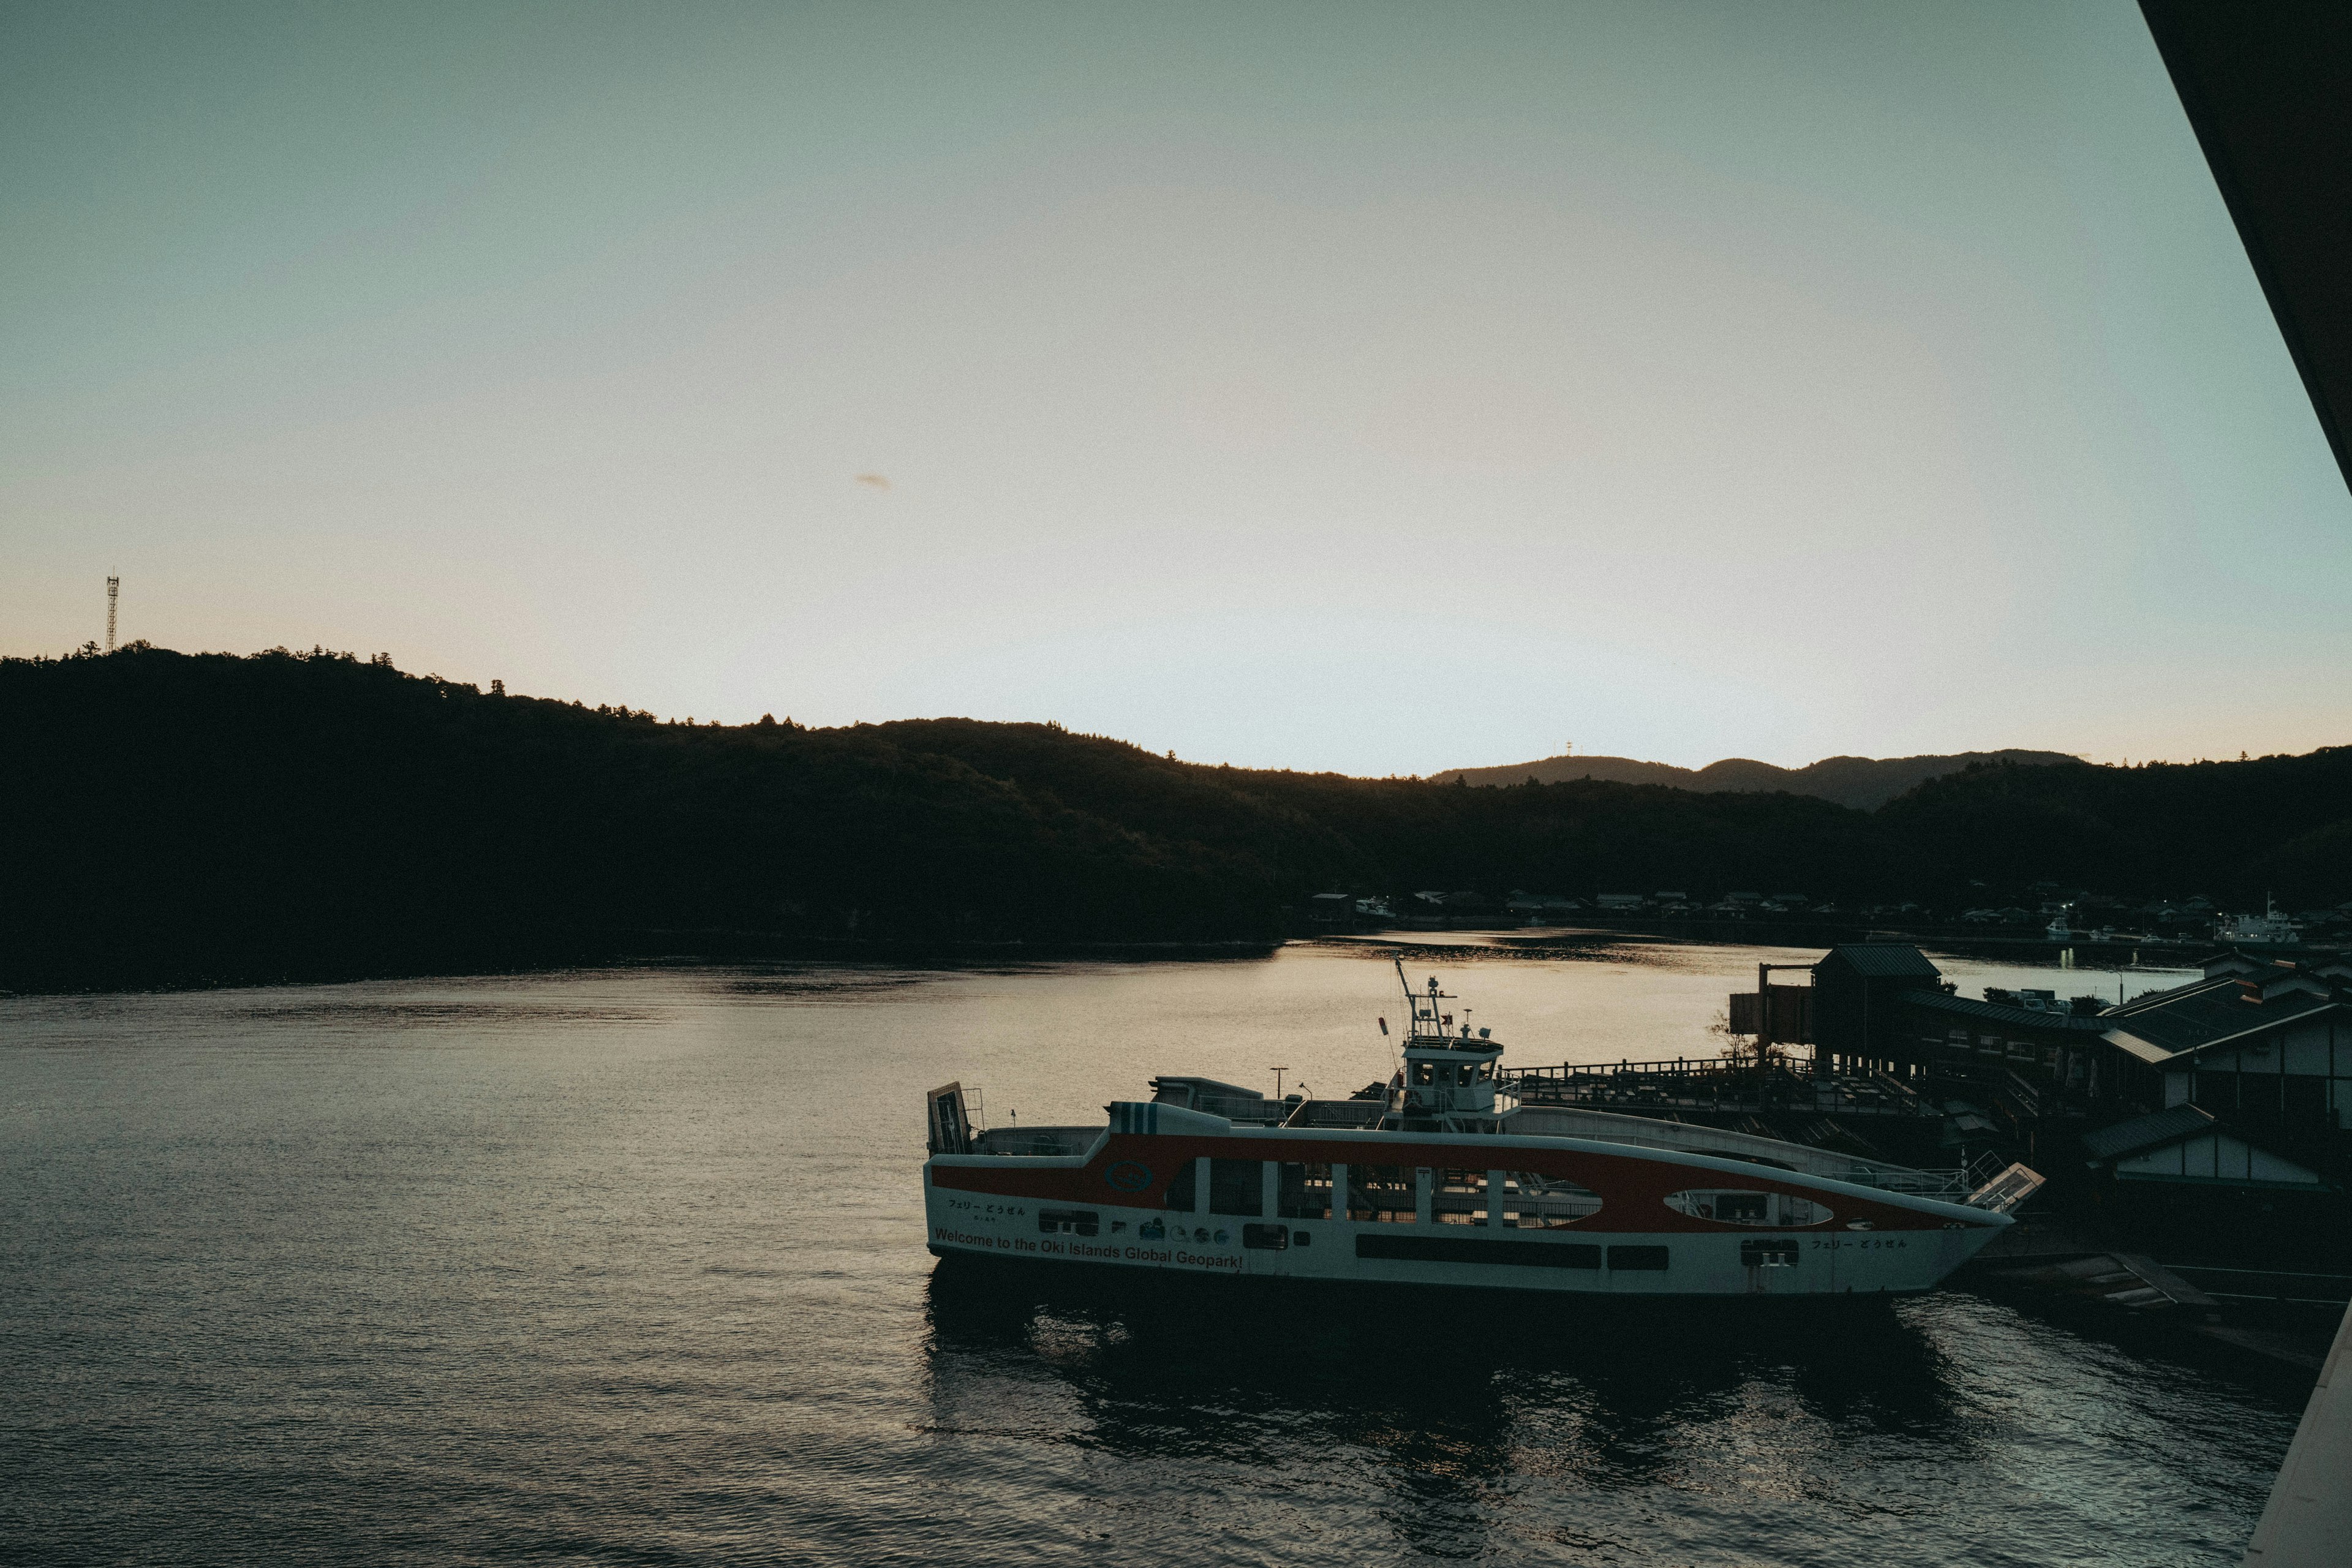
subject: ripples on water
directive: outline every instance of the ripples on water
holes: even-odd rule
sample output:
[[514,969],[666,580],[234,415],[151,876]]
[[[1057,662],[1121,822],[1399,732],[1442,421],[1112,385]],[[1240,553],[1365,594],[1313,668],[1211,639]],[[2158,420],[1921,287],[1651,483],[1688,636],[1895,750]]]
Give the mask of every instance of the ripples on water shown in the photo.
[[[2237,1559],[2301,1401],[2211,1365],[2139,1356],[1965,1292],[1828,1313],[1696,1303],[1674,1310],[1475,1294],[1246,1289],[936,1267],[921,1248],[919,1091],[948,1078],[981,1079],[1025,1121],[1077,1119],[1155,1070],[1202,1070],[1251,1083],[1273,1060],[1351,1084],[1384,1071],[1367,1016],[1386,1000],[1380,964],[1295,949],[1263,963],[931,973],[849,969],[664,971],[152,997],[0,1000],[0,1547],[29,1562],[1332,1563],[1471,1559],[1599,1563],[2226,1563]],[[1534,1059],[1677,1054],[1754,952],[1680,949],[1666,963],[1486,964],[1449,978]]]

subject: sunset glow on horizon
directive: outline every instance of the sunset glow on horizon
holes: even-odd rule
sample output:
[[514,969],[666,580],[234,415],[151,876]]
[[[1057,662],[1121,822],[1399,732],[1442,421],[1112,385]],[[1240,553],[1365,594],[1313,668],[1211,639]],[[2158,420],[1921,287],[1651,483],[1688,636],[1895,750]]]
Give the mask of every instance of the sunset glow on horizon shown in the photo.
[[767,711],[817,726],[938,715],[1054,721],[1196,761],[1389,775],[1589,752],[1683,764],[2035,747],[2109,761],[2286,752],[2352,741],[2352,504],[2138,10],[2120,0],[2061,7],[1385,6],[13,7],[0,21],[0,654],[58,654],[103,634],[105,577],[121,575],[121,636],[191,651],[322,644],[511,691],[746,722]]

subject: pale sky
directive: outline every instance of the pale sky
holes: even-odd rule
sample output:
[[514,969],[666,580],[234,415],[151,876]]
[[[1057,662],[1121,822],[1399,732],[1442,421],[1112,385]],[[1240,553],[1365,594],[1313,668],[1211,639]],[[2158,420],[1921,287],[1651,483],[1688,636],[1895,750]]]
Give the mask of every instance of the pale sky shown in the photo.
[[0,653],[57,653],[103,633],[103,577],[122,575],[122,635],[190,650],[325,645],[512,690],[742,722],[768,710],[820,725],[940,714],[1057,721],[1202,762],[1409,773],[1584,751],[1685,763],[2035,746],[2108,759],[2259,753],[2352,741],[2352,506],[2137,9],[2126,0],[1998,4],[992,5],[7,5],[0,8]]

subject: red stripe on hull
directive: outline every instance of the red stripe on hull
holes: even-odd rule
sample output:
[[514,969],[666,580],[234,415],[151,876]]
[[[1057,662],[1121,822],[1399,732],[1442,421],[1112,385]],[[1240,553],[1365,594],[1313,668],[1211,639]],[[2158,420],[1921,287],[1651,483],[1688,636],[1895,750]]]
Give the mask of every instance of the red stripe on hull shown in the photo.
[[[972,1164],[929,1162],[926,1167],[930,1184],[940,1189],[1036,1201],[1139,1208],[1161,1208],[1170,1184],[1189,1161],[1203,1157],[1241,1161],[1519,1170],[1575,1182],[1601,1197],[1601,1210],[1572,1226],[1580,1234],[1803,1235],[1849,1229],[1858,1222],[1885,1232],[1940,1231],[1957,1223],[1991,1227],[2000,1223],[1992,1215],[1967,1221],[1821,1186],[1769,1167],[1740,1163],[1736,1172],[1684,1163],[1669,1156],[1517,1145],[1502,1140],[1454,1143],[1340,1142],[1306,1135],[1278,1138],[1114,1134],[1082,1167],[1013,1164],[995,1157],[975,1157]],[[1806,1197],[1832,1210],[1833,1218],[1814,1226],[1763,1231],[1753,1226],[1704,1219],[1666,1206],[1664,1199],[1683,1189],[1733,1188]],[[1114,1185],[1108,1174],[1117,1166],[1147,1173],[1141,1184]]]

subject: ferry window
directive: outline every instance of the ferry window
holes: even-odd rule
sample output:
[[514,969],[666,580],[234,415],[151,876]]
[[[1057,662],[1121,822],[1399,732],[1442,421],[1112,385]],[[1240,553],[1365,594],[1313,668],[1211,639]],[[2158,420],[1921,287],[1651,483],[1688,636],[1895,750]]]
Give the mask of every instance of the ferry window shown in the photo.
[[1042,1209],[1038,1213],[1038,1230],[1044,1234],[1062,1234],[1091,1237],[1099,1234],[1099,1215],[1097,1211],[1077,1210]]
[[1427,1087],[1433,1085],[1433,1064],[1426,1060],[1414,1062],[1412,1069],[1412,1081],[1415,1086]]
[[1660,1246],[1612,1246],[1607,1248],[1609,1268],[1612,1270],[1632,1271],[1666,1271],[1669,1267],[1669,1248]]
[[1195,1178],[1198,1161],[1187,1159],[1181,1162],[1180,1170],[1169,1184],[1163,1202],[1163,1208],[1190,1214],[1195,1208]]
[[1328,1163],[1282,1163],[1277,1169],[1277,1217],[1295,1219],[1328,1219],[1332,1213],[1332,1170]]
[[1794,1238],[1775,1239],[1742,1240],[1740,1250],[1740,1262],[1745,1267],[1796,1267],[1801,1261],[1800,1243]]
[[1446,1168],[1435,1172],[1436,1184],[1433,1194],[1433,1218],[1442,1224],[1479,1226],[1486,1223],[1487,1215],[1487,1172],[1483,1169],[1473,1170]]
[[1356,1164],[1348,1169],[1347,1217],[1350,1219],[1391,1223],[1414,1223],[1417,1218],[1417,1179],[1414,1166]]
[[1223,1215],[1260,1216],[1263,1209],[1262,1162],[1222,1159],[1211,1160],[1210,1194],[1210,1213]]
[[1748,1190],[1690,1189],[1674,1194],[1663,1200],[1668,1208],[1690,1216],[1718,1223],[1762,1227],[1789,1227],[1823,1224],[1834,1216],[1829,1209],[1811,1200],[1792,1194]]
[[1506,1172],[1502,1223],[1506,1226],[1520,1228],[1547,1228],[1573,1224],[1599,1212],[1602,1201],[1597,1194],[1568,1179],[1526,1172]]
[[1492,1061],[1479,1063],[1476,1069],[1476,1079],[1480,1082],[1492,1081],[1496,1064]]
[[1466,1088],[1472,1085],[1474,1075],[1474,1064],[1465,1062],[1457,1065],[1455,1075],[1456,1087]]

